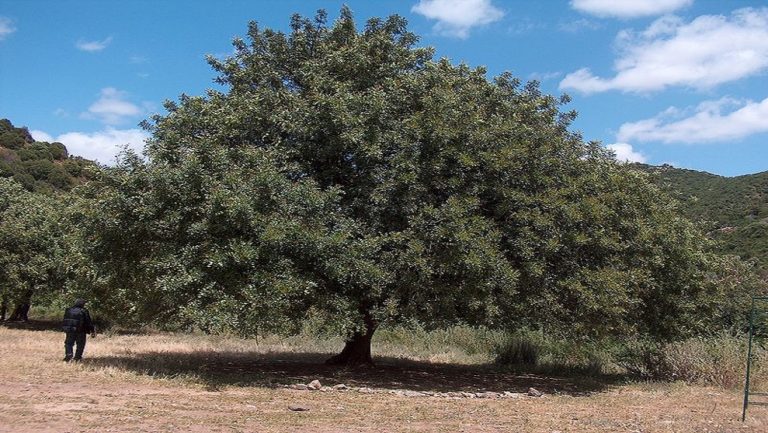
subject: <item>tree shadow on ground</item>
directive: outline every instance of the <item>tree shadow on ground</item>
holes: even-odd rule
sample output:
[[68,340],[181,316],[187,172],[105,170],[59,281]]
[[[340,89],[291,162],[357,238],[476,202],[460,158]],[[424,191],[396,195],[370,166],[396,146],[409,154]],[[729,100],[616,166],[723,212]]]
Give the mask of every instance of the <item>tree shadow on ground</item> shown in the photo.
[[341,368],[323,364],[329,355],[318,353],[273,352],[269,353],[247,352],[223,352],[203,351],[199,352],[134,352],[125,356],[106,356],[87,359],[85,365],[90,368],[110,367],[157,377],[180,378],[186,377],[201,382],[212,390],[228,385],[268,387],[273,388],[300,383],[305,384],[317,379],[324,385],[344,384],[350,387],[363,387],[390,390],[404,390],[446,392],[525,392],[531,387],[546,393],[558,393],[576,396],[587,395],[604,389],[618,382],[623,378],[612,376],[589,377],[577,375],[560,377],[517,372],[492,365],[466,365],[437,363],[382,357],[376,358],[376,366],[352,368]]
[[10,329],[14,329],[34,331],[62,331],[62,325],[61,320],[38,320],[16,321],[5,320],[7,321],[0,322],[0,327],[4,327]]
[[[0,327],[11,329],[27,330],[32,331],[62,331],[62,319],[31,319],[24,321],[12,321],[10,320],[0,321]],[[125,329],[112,327],[104,322],[98,320],[94,320],[94,325],[99,333],[103,332],[115,335],[147,335],[156,334],[160,332],[151,330],[127,328]]]

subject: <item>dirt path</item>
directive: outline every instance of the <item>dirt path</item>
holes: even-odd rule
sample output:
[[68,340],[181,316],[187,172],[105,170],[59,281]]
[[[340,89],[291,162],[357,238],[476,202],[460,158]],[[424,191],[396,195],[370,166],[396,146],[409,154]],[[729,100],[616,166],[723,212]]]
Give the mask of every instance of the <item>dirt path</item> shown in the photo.
[[[297,363],[246,352],[237,357],[225,351],[224,362],[207,348],[166,337],[158,343],[151,336],[101,338],[91,342],[86,353],[91,359],[79,365],[60,362],[61,335],[55,332],[0,329],[0,356],[4,365],[0,373],[0,432],[152,432],[175,431],[206,432],[276,432],[291,431],[336,432],[758,432],[768,432],[768,408],[754,407],[746,424],[740,422],[741,394],[736,392],[674,384],[644,384],[608,386],[598,391],[549,393],[539,398],[524,396],[491,399],[435,397],[408,397],[394,394],[395,390],[446,390],[453,382],[468,388],[467,380],[450,381],[454,369],[408,363],[370,372],[360,380],[366,385],[378,385],[371,394],[355,390],[322,392],[285,389],[279,385],[281,371],[286,382],[295,381]],[[184,347],[193,354],[203,350],[212,361],[242,369],[217,376],[207,367],[208,376],[193,375],[181,363],[175,378],[157,378],[157,370],[146,364],[103,362],[111,357],[153,358],[137,349],[143,343],[157,353],[159,345],[170,348],[166,370],[179,360],[172,357]],[[509,377],[493,376],[507,385],[522,387],[527,379],[561,387],[563,381],[547,382],[542,378]],[[261,356],[260,366],[271,371],[268,379],[251,371],[256,365],[240,366],[228,359],[250,359]],[[246,375],[245,368],[269,385],[250,380],[247,385],[232,385],[232,377]],[[335,376],[326,372],[322,379],[328,385],[357,377],[353,371]],[[413,383],[376,376],[383,371],[385,375],[401,373]],[[308,411],[290,411],[289,406],[301,406]],[[481,381],[479,389],[488,389],[488,384]],[[421,383],[413,377],[425,377]]]

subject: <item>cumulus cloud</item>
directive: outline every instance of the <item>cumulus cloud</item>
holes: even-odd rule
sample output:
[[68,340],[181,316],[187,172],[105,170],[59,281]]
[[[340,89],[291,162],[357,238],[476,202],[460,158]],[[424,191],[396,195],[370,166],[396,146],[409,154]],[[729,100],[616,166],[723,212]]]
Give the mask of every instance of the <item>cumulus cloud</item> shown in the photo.
[[428,18],[439,21],[434,25],[434,30],[442,35],[452,36],[464,39],[468,37],[471,28],[491,23],[499,20],[504,16],[504,12],[492,5],[491,0],[420,0],[411,10]]
[[656,141],[668,143],[700,143],[737,140],[754,134],[768,132],[768,99],[766,98],[759,102],[749,101],[740,101],[729,98],[724,98],[717,100],[703,102],[692,110],[682,110],[672,107],[652,118],[623,124],[619,129],[617,139],[621,141]]
[[85,158],[95,160],[103,164],[112,165],[116,160],[116,156],[126,146],[140,154],[143,149],[145,140],[149,137],[147,133],[140,129],[134,129],[120,130],[108,127],[104,130],[90,133],[84,132],[68,132],[55,137],[42,131],[30,131],[35,140],[52,142],[56,141],[64,144],[71,155],[81,156]]
[[683,86],[704,89],[757,74],[768,69],[768,8],[747,8],[734,11],[730,16],[716,15],[699,16],[688,24],[678,17],[667,16],[658,19],[642,32],[623,31],[616,37],[620,55],[614,63],[616,75],[610,79],[596,76],[587,68],[580,69],[567,75],[560,83],[560,89],[572,89],[585,93],[592,93],[613,90],[642,93],[662,90],[671,86]]
[[122,123],[131,118],[143,114],[143,109],[127,100],[127,93],[111,87],[101,89],[99,99],[90,106],[87,111],[80,116],[87,119],[97,119],[108,125],[114,125]]
[[602,17],[634,18],[638,17],[659,15],[669,13],[692,4],[694,0],[589,0],[571,0],[571,7],[582,12]]
[[13,22],[10,18],[0,16],[0,41],[4,40],[9,34],[13,33],[17,30],[13,23]]
[[82,51],[91,52],[96,52],[101,51],[107,47],[112,41],[112,37],[111,36],[101,41],[88,41],[80,40],[75,44],[76,48]]
[[29,131],[31,136],[32,136],[35,141],[53,142],[55,141],[51,135],[43,131],[37,130],[33,130]]
[[615,153],[617,161],[626,162],[635,162],[644,163],[648,160],[644,155],[639,152],[635,151],[631,145],[627,143],[614,143],[606,146],[609,149]]

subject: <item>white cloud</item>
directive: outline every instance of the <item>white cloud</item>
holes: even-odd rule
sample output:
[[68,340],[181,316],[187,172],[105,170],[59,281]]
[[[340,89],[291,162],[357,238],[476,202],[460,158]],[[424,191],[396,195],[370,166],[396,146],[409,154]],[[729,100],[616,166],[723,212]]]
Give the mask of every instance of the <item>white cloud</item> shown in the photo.
[[99,99],[90,106],[87,112],[81,114],[81,117],[88,119],[96,118],[106,124],[111,125],[119,124],[124,122],[130,118],[143,114],[144,111],[138,106],[126,100],[127,93],[110,87],[101,90]]
[[596,76],[586,67],[567,75],[560,83],[560,89],[572,89],[586,93],[616,90],[641,93],[662,90],[671,86],[683,86],[704,89],[757,74],[768,69],[768,8],[735,10],[730,16],[714,15],[700,16],[686,24],[678,17],[663,17],[658,19],[642,32],[622,31],[616,38],[621,54],[614,64],[616,75],[610,79]]
[[526,17],[527,18],[517,19],[510,22],[507,28],[507,33],[511,35],[518,36],[527,34],[537,30],[541,30],[547,28],[546,24],[532,20]]
[[76,48],[82,51],[93,52],[97,52],[103,50],[113,41],[111,36],[101,41],[88,41],[80,40],[75,44]]
[[698,105],[694,110],[682,110],[672,107],[652,118],[623,124],[620,128],[616,138],[621,141],[635,140],[640,141],[656,141],[668,143],[699,143],[737,140],[755,134],[768,132],[768,97],[759,102],[747,101],[739,101],[729,98],[724,98],[714,101],[707,101]]
[[467,38],[472,27],[488,24],[500,19],[505,15],[502,11],[491,4],[491,0],[420,0],[418,4],[414,5],[411,10],[428,18],[438,20],[433,29],[441,34],[461,38]]
[[30,131],[29,131],[31,136],[32,136],[35,141],[53,142],[55,141],[52,136],[47,133],[43,131],[37,130],[32,130]]
[[570,33],[575,33],[579,32],[583,30],[596,30],[601,28],[601,24],[595,21],[582,18],[577,20],[561,21],[558,26],[559,30]]
[[614,143],[606,146],[606,147],[614,152],[618,161],[623,162],[637,162],[644,163],[648,160],[644,155],[639,152],[635,151],[631,145],[627,143]]
[[95,160],[103,164],[112,165],[116,160],[117,154],[126,146],[140,154],[143,149],[145,141],[149,136],[146,132],[140,129],[134,129],[120,130],[109,127],[105,130],[90,133],[82,132],[68,132],[55,137],[42,131],[30,131],[35,140],[52,142],[57,141],[63,143],[67,148],[70,155],[81,156],[85,158]]
[[602,17],[635,18],[633,17],[651,16],[669,13],[692,4],[694,0],[571,0],[571,7],[582,12]]
[[0,42],[8,35],[15,32],[17,30],[13,23],[13,22],[10,18],[0,16]]
[[129,58],[129,63],[134,64],[144,64],[148,62],[148,60],[146,57],[138,55],[134,55]]
[[564,73],[557,71],[552,72],[534,72],[528,75],[528,80],[536,80],[542,82],[554,79],[561,77]]

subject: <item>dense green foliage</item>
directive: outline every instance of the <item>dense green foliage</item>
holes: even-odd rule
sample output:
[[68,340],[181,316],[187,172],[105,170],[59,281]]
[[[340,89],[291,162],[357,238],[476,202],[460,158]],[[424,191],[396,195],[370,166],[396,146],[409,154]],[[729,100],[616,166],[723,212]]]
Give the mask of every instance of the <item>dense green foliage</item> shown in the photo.
[[84,183],[95,166],[94,162],[78,157],[70,157],[66,148],[62,143],[56,142],[51,143],[35,141],[26,128],[17,128],[7,119],[0,119],[0,178],[12,178],[29,191],[41,192],[49,194],[58,191],[69,191],[72,187]]
[[702,223],[713,238],[719,241],[719,250],[725,253],[738,255],[745,259],[756,259],[763,270],[768,270],[768,172],[728,178],[698,171],[674,168],[670,166],[656,167],[638,164],[637,167],[652,174],[652,178],[657,185],[666,190],[681,201],[681,208],[691,220]]
[[510,329],[522,327],[576,336],[637,335],[672,338],[737,323],[743,310],[740,301],[749,284],[731,271],[740,266],[708,253],[709,242],[644,175],[615,162],[597,143],[587,143],[567,128],[576,114],[558,108],[568,101],[541,94],[535,82],[524,85],[507,73],[489,81],[484,70],[433,59],[432,49],[418,47],[403,18],[371,19],[360,32],[347,9],[331,28],[321,12],[314,21],[295,16],[290,35],[250,25],[247,40],[235,39],[235,55],[223,61],[208,59],[226,92],[210,90],[207,95],[166,103],[167,114],[144,124],[154,134],[147,147],[147,162],[128,153],[120,164],[82,192],[87,203],[70,216],[82,232],[82,261],[94,267],[89,280],[106,308],[129,319],[253,335],[261,331],[293,329],[310,313],[327,318],[327,323],[350,338],[339,362],[370,360],[370,338],[379,323],[416,321],[432,328],[463,322]]
[[62,204],[47,196],[26,191],[12,179],[0,178],[0,296],[2,300],[2,318],[5,318],[7,308],[14,306],[24,310],[20,315],[25,316],[32,297],[61,288],[63,277],[59,266],[63,257],[62,236],[62,229],[60,225],[60,212],[56,209]]

